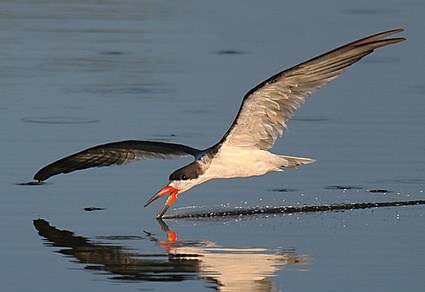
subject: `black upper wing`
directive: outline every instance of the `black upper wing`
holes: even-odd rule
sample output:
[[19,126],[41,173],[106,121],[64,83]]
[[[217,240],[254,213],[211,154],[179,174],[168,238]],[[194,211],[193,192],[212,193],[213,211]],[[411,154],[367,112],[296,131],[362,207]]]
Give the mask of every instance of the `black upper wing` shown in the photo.
[[135,160],[155,158],[167,159],[189,155],[196,156],[200,150],[187,146],[179,144],[161,142],[128,140],[124,141],[116,142],[95,146],[71,155],[56,161],[42,168],[34,176],[34,180],[43,181],[52,176],[62,173],[67,173],[78,170],[94,167],[99,167],[124,164]]

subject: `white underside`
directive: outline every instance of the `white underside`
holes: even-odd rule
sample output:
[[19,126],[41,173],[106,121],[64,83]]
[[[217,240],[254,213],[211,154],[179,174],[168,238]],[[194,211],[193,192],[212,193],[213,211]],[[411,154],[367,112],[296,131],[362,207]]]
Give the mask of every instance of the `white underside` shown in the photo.
[[305,164],[309,164],[315,162],[315,160],[304,158],[276,155],[264,150],[250,148],[229,146],[223,146],[212,160],[211,163],[205,163],[205,172],[196,179],[172,181],[170,185],[178,189],[180,194],[190,189],[195,186],[205,182],[209,180],[223,178],[237,178],[263,175],[271,171],[282,171],[282,169],[287,167],[292,168]]
[[263,175],[271,171],[282,171],[282,167],[296,167],[303,164],[309,164],[315,161],[311,159],[277,155],[264,150],[245,148],[241,147],[223,146],[214,158],[206,171],[202,176],[202,180],[205,181],[218,178],[231,178],[255,176]]

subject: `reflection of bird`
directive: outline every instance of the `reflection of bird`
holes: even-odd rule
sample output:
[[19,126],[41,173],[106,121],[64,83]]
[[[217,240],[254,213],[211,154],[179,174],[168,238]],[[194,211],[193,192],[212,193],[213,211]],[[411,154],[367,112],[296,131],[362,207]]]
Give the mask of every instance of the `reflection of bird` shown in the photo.
[[[85,269],[107,272],[112,275],[111,279],[150,282],[172,282],[188,280],[207,280],[209,287],[211,282],[217,283],[217,291],[273,291],[273,276],[283,268],[293,267],[297,269],[306,264],[312,259],[304,255],[295,253],[294,248],[286,249],[250,248],[241,247],[229,248],[217,246],[215,242],[196,240],[177,240],[175,232],[171,231],[163,221],[158,221],[167,236],[168,240],[158,240],[152,233],[146,232],[147,237],[124,237],[124,239],[137,239],[149,245],[152,241],[163,249],[165,253],[147,253],[133,248],[107,243],[102,243],[98,238],[95,242],[85,237],[77,236],[71,231],[58,229],[43,219],[37,219],[32,222],[39,235],[47,240],[46,244],[60,248],[59,253],[73,257],[81,263],[86,265]],[[113,236],[102,238],[117,238]]]
[[[72,232],[67,230],[62,230],[50,225],[50,223],[42,219],[35,219],[33,223],[40,236],[48,240],[46,244],[61,248],[59,253],[76,258],[78,262],[86,264],[88,269],[109,272],[113,275],[113,279],[121,280],[166,281],[172,282],[186,280],[196,280],[199,267],[197,259],[179,259],[175,260],[171,259],[169,255],[152,254],[148,253],[138,252],[132,248],[111,244],[103,243],[99,240],[93,241],[85,237],[77,236]],[[135,239],[145,239],[140,236]]]
[[35,174],[34,180],[43,181],[54,175],[92,167],[97,167],[122,164],[138,159],[161,158],[171,158],[188,155],[192,155],[196,160],[186,166],[175,171],[169,177],[170,182],[147,202],[145,206],[162,196],[170,194],[157,217],[161,217],[175,201],[178,195],[197,185],[212,179],[257,176],[273,171],[282,171],[282,168],[291,168],[315,162],[311,159],[271,154],[269,150],[287,127],[286,122],[302,104],[307,96],[320,87],[334,79],[351,65],[372,52],[377,48],[403,41],[404,38],[383,39],[388,36],[402,31],[402,29],[397,29],[370,36],[343,46],[279,73],[261,83],[249,91],[245,96],[236,118],[230,128],[218,143],[204,150],[197,149],[183,145],[170,143],[147,141],[122,141],[100,145],[87,149],[54,162],[41,169]]
[[199,270],[203,277],[217,282],[219,291],[274,291],[272,281],[269,279],[277,273],[283,266],[294,265],[300,265],[308,263],[312,258],[302,255],[294,253],[294,249],[280,249],[272,251],[265,248],[249,248],[245,247],[231,248],[217,246],[214,242],[202,241],[204,242],[176,241],[176,233],[168,228],[168,225],[160,219],[157,220],[162,229],[167,235],[168,240],[157,240],[162,248],[166,250],[169,255],[177,255],[181,258],[187,260],[194,259],[198,260]]

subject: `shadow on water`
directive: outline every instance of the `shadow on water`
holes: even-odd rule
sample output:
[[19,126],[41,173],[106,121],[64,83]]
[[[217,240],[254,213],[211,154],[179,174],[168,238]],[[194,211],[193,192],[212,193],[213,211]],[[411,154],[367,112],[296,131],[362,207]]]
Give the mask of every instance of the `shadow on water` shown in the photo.
[[[287,249],[279,248],[274,249],[258,248],[231,248],[221,247],[212,241],[190,240],[177,240],[177,234],[169,228],[162,220],[158,221],[167,239],[163,240],[156,238],[154,234],[146,231],[144,236],[132,236],[124,239],[137,239],[159,247],[164,251],[156,254],[148,253],[124,246],[114,245],[98,240],[103,239],[109,239],[113,237],[104,237],[94,240],[76,235],[71,231],[58,229],[45,220],[37,219],[32,222],[39,235],[46,240],[46,245],[60,248],[59,253],[77,259],[79,263],[86,264],[85,269],[110,273],[112,280],[122,280],[160,282],[166,281],[170,282],[190,280],[202,280],[207,282],[209,287],[221,291],[273,291],[273,284],[272,279],[276,272],[285,268],[307,264],[311,259],[304,255],[295,253],[294,248]],[[214,287],[209,286],[212,282]]]

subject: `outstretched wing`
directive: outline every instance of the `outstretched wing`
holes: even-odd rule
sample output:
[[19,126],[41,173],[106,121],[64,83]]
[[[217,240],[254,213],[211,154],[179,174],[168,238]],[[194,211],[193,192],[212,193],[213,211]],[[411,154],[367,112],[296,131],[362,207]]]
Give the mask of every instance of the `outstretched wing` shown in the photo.
[[34,176],[34,180],[43,181],[52,176],[62,173],[67,173],[93,167],[99,167],[124,164],[135,160],[155,158],[167,159],[189,155],[196,156],[200,150],[187,146],[179,144],[149,141],[141,141],[129,140],[116,142],[95,146],[71,155],[56,161],[42,168]]
[[351,65],[372,52],[377,48],[403,41],[405,38],[398,38],[382,39],[388,36],[403,31],[402,29],[396,29],[370,36],[348,44],[281,72],[268,79],[249,91],[245,96],[235,121],[219,143],[241,147],[249,147],[267,150],[273,146],[277,138],[281,137],[287,126],[286,122],[302,104],[308,95],[337,77]]

